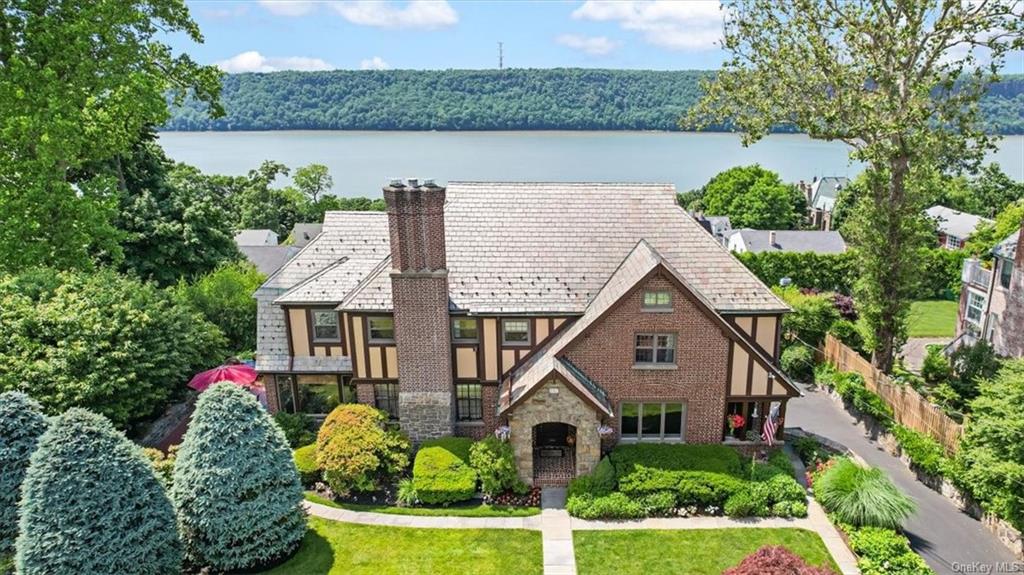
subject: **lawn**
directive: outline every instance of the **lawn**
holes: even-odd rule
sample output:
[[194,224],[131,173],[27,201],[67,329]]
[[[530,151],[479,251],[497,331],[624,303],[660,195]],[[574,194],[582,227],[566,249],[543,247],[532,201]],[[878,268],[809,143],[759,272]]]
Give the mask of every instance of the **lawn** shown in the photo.
[[314,493],[306,492],[305,497],[308,501],[328,506],[355,511],[362,511],[396,515],[435,516],[474,517],[522,517],[538,515],[541,510],[536,507],[515,507],[493,506],[481,503],[465,504],[454,504],[447,507],[416,507],[412,508],[382,505],[340,503],[326,499]]
[[310,529],[293,559],[265,573],[269,575],[328,575],[379,575],[394,574],[409,575],[460,572],[479,574],[510,575],[541,574],[543,562],[540,531],[493,529],[428,529],[373,526],[342,523],[311,516],[309,523]]
[[827,565],[838,573],[838,569],[819,536],[811,531],[792,528],[732,528],[726,529],[676,530],[637,530],[577,531],[573,533],[578,571],[581,575],[664,575],[685,573],[689,575],[720,575],[723,570],[736,565],[745,557],[765,545],[783,545],[812,564],[818,566]]
[[908,319],[908,337],[953,337],[955,333],[955,327],[959,305],[957,301],[939,300],[913,301]]

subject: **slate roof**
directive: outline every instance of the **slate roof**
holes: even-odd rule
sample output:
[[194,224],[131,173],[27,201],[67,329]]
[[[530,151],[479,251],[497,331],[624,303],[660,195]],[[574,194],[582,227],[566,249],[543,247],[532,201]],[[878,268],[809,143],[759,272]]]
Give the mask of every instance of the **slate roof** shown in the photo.
[[[480,314],[535,313],[582,314],[608,278],[641,238],[652,244],[719,311],[785,311],[789,308],[707,233],[675,203],[675,187],[668,184],[449,182],[445,218],[451,309]],[[389,251],[387,215],[379,212],[327,212],[323,232],[263,286],[290,289],[276,303],[344,302],[341,309],[391,310],[389,270],[380,264]]]
[[826,176],[815,181],[812,185],[812,193],[811,208],[820,209],[826,211],[831,211],[841,189],[849,185],[849,178],[838,176]]
[[1014,260],[1016,255],[1018,239],[1020,235],[1020,228],[1011,234],[993,248],[992,253],[999,257]]
[[[713,306],[682,274],[647,241],[640,240],[610,277],[581,316],[570,325],[550,338],[549,342],[509,374],[510,385],[502,385],[499,400],[499,411],[503,412],[522,399],[536,387],[546,381],[552,372],[557,373],[592,403],[612,415],[611,407],[607,402],[599,381],[590,381],[580,370],[559,356],[572,341],[597,321],[618,301],[627,294],[650,273],[660,266],[667,271],[697,299],[698,304],[715,313]],[[734,338],[748,342],[748,351],[754,354],[760,364],[782,380],[793,392],[797,393],[787,379],[756,346],[749,345],[748,338],[723,320],[723,324],[732,332]]]
[[747,251],[757,253],[768,251],[785,252],[813,252],[821,254],[845,253],[847,246],[839,231],[794,230],[778,230],[774,231],[776,235],[775,244],[771,245],[769,241],[771,230],[757,230],[746,228],[724,232],[727,242],[738,233]]
[[299,252],[299,249],[293,246],[275,245],[267,245],[249,246],[241,245],[237,248],[246,258],[250,262],[263,274],[268,276],[274,273]]
[[925,212],[928,217],[935,221],[938,231],[944,234],[954,236],[961,239],[966,239],[972,236],[978,226],[983,223],[987,223],[993,221],[983,217],[959,211],[940,205],[929,207]]
[[300,248],[303,247],[315,238],[322,230],[324,224],[318,223],[296,223],[293,227],[290,236],[293,245]]
[[236,233],[234,237],[236,245],[240,246],[273,246],[278,245],[278,240],[277,236],[272,230],[266,229],[243,229]]

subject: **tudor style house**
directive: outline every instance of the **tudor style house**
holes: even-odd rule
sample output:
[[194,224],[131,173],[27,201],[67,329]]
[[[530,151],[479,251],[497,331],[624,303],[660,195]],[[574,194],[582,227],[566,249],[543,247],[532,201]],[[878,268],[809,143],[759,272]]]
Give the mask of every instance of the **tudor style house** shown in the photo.
[[[428,181],[394,181],[383,190],[388,212],[327,212],[321,233],[259,288],[257,368],[266,386],[270,409],[324,415],[341,402],[363,402],[385,410],[414,442],[450,434],[478,437],[500,430],[509,435],[523,480],[540,483],[591,471],[603,449],[617,442],[719,442],[757,432],[770,411],[784,418],[787,399],[799,394],[778,367],[782,315],[790,310],[676,203],[674,186],[657,184],[452,182],[446,189]],[[743,414],[745,427],[734,431],[726,425],[729,414]]]

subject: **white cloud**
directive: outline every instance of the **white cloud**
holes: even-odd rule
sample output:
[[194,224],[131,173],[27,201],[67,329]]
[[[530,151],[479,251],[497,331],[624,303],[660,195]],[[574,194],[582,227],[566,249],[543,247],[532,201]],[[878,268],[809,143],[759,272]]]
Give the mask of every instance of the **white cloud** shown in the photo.
[[453,25],[458,22],[458,14],[446,0],[412,0],[400,9],[389,2],[366,0],[352,0],[354,1],[330,4],[332,8],[345,19],[354,24],[385,28],[404,29],[434,29]]
[[571,34],[564,34],[556,37],[556,42],[565,46],[582,51],[589,55],[600,56],[609,54],[617,48],[619,44],[604,36],[586,36]]
[[360,61],[360,70],[386,70],[390,68],[390,65],[379,56],[375,56],[369,59],[364,59]]
[[225,60],[216,62],[217,66],[226,73],[259,72],[272,72],[282,70],[294,70],[307,71],[330,70],[335,67],[320,58],[300,57],[265,57],[257,51],[247,51]]
[[274,15],[293,17],[306,15],[314,9],[316,3],[311,1],[291,0],[260,0],[259,4]]
[[623,29],[640,33],[646,42],[670,49],[693,51],[713,49],[722,38],[723,12],[719,0],[693,0],[683,1],[661,0],[617,1],[588,0],[572,12],[572,19],[597,21],[618,22]]

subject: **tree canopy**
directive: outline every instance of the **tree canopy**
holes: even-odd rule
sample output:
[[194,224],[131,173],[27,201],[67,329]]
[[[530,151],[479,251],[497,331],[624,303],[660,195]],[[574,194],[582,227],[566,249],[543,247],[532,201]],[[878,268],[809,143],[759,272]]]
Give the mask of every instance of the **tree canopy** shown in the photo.
[[[714,79],[703,82],[706,94],[683,123],[707,126],[731,120],[744,134],[744,143],[756,141],[780,123],[798,127],[814,138],[844,141],[851,149],[851,158],[866,163],[866,185],[846,227],[860,257],[862,276],[857,288],[858,302],[876,340],[874,364],[888,371],[905,336],[909,304],[921,265],[917,252],[934,238],[922,213],[929,199],[925,182],[934,173],[976,166],[993,145],[985,130],[980,102],[1010,50],[1024,46],[1024,14],[1018,1],[1000,0],[966,3],[957,0],[833,2],[829,0],[798,0],[780,3],[769,0],[737,0],[726,13],[724,47],[730,56]],[[982,51],[987,65],[978,63]]]
[[[228,74],[223,81],[224,118],[209,118],[204,104],[191,99],[175,110],[164,128],[172,130],[279,130],[294,129],[341,130],[678,130],[677,120],[702,96],[699,80],[712,76],[714,72],[560,68],[556,69],[331,71]],[[1024,120],[1019,112],[1024,106],[1024,76],[1012,76],[995,85],[982,102],[987,129],[1000,133],[1024,134]],[[708,125],[707,129],[717,131],[733,129],[729,120]],[[772,128],[778,132],[793,132],[797,127],[781,123]]]
[[169,292],[107,270],[96,272],[60,272],[50,269],[39,269],[0,280],[0,391],[23,390],[41,403],[48,413],[58,413],[71,407],[84,407],[104,415],[122,428],[152,415],[183,390],[193,373],[219,365],[225,358],[225,341],[218,329],[190,307],[177,303]]
[[709,215],[729,216],[732,228],[774,229],[783,230],[799,228],[806,216],[806,197],[794,185],[783,183],[778,174],[755,164],[750,166],[734,167],[717,174],[698,192],[700,199],[695,203]]
[[168,94],[175,100],[189,93],[218,113],[219,72],[215,68],[198,65],[186,55],[175,55],[169,46],[157,40],[160,34],[180,33],[197,42],[203,39],[182,0],[128,0],[120,2],[9,0],[0,13],[0,159],[0,270],[16,271],[36,265],[86,268],[98,257],[119,260],[118,234],[111,221],[116,210],[116,181],[109,177],[80,177],[76,171],[86,163],[110,159],[129,150],[144,126],[163,124],[168,118]]

